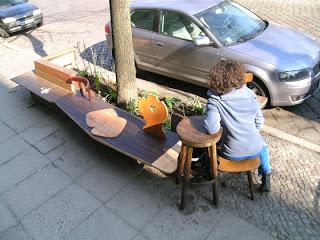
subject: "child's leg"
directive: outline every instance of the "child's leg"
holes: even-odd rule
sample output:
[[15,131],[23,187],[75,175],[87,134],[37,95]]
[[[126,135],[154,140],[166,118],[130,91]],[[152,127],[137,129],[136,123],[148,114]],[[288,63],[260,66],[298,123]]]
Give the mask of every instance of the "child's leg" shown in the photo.
[[260,160],[260,165],[258,171],[259,176],[260,176],[264,173],[271,173],[270,159],[269,154],[268,148],[267,145],[265,145],[263,150],[259,156]]

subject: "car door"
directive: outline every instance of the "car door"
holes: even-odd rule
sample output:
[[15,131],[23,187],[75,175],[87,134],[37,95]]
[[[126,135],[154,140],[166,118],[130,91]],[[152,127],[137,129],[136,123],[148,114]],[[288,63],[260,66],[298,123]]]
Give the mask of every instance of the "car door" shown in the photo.
[[161,10],[160,17],[159,34],[154,36],[154,44],[156,47],[157,62],[156,66],[157,70],[165,75],[193,83],[198,85],[207,86],[207,80],[209,71],[214,64],[219,61],[219,49],[212,46],[214,45],[197,47],[194,43],[195,39],[201,36],[205,36],[205,32],[194,22],[192,18],[184,14],[169,10]]
[[156,62],[156,58],[154,53],[155,49],[155,45],[153,43],[153,36],[156,34],[158,23],[156,16],[157,15],[157,11],[153,9],[136,9],[131,12],[131,22],[132,26],[133,42],[135,54],[135,58],[136,64],[140,67],[145,68],[149,68],[154,66]]

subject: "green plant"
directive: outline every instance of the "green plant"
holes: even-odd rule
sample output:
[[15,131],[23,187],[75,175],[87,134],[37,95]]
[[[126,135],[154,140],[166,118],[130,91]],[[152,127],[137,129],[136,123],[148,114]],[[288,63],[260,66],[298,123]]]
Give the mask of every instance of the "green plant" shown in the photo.
[[106,101],[110,103],[111,102],[115,102],[117,98],[117,91],[116,91],[110,87],[106,86],[101,92],[102,100]]
[[130,100],[127,105],[126,108],[126,110],[130,113],[135,115],[139,115],[138,105],[138,101],[136,100]]
[[200,101],[200,97],[196,96],[192,97],[189,97],[187,103],[188,108],[190,108],[190,111],[194,112],[200,115],[203,115],[205,111],[205,109],[201,102]]
[[167,107],[172,111],[175,106],[176,106],[178,102],[181,102],[181,100],[177,98],[168,96],[167,95],[164,99],[164,101]]
[[171,117],[170,114],[163,124],[163,128],[167,130],[171,130]]

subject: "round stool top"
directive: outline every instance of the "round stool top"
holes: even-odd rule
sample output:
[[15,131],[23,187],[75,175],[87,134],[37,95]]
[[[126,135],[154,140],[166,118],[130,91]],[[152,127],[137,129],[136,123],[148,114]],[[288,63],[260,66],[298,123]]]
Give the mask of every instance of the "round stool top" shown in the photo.
[[190,116],[192,117],[187,117],[180,121],[177,127],[177,133],[181,141],[186,145],[191,147],[195,147],[202,148],[211,146],[215,144],[220,140],[222,133],[222,128],[216,133],[212,135],[208,134],[206,130],[203,125],[203,116]]

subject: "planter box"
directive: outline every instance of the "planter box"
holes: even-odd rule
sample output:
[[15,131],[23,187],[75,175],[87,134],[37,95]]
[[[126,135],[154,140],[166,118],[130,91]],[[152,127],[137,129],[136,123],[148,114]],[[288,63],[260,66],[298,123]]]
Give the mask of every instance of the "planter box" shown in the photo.
[[34,62],[35,66],[34,73],[41,78],[51,82],[65,89],[72,91],[74,88],[73,84],[66,83],[71,76],[74,76],[78,73],[72,69],[75,63],[75,49],[73,48],[65,51],[60,52],[54,55],[48,56]]

